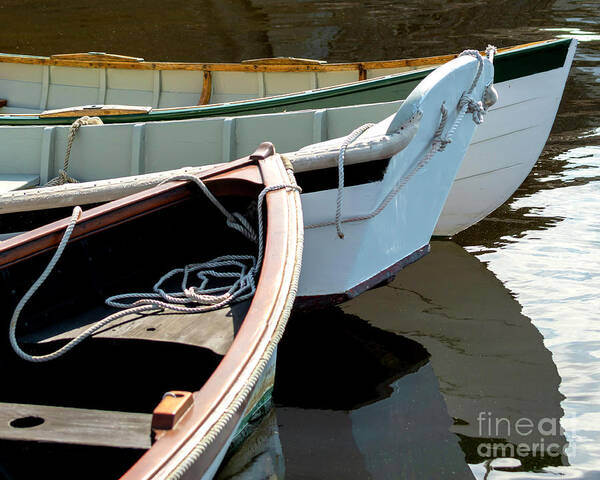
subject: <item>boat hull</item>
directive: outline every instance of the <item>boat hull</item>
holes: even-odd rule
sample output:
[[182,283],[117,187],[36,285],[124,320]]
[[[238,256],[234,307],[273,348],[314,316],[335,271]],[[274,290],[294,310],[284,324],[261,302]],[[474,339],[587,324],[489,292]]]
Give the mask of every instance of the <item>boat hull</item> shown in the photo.
[[554,122],[574,55],[577,42],[572,40],[562,67],[530,75],[515,78],[494,84],[499,96],[498,102],[489,111],[483,124],[478,126],[453,185],[434,232],[435,236],[451,236],[475,224],[504,203],[517,189],[529,174],[544,148]]
[[272,395],[274,384],[276,363],[277,349],[275,349],[264,370],[257,381],[239,418],[235,425],[235,428],[229,435],[218,454],[207,469],[202,471],[199,464],[197,469],[192,465],[181,478],[188,479],[196,479],[209,480],[215,477],[221,466],[226,455],[233,453],[248,436],[252,433],[253,429],[252,420],[262,417],[268,410],[272,404]]
[[[344,238],[338,238],[333,221],[336,215],[337,168],[308,172],[319,177],[334,177],[325,186],[319,185],[321,178],[306,183],[299,174],[298,183],[306,190],[302,197],[306,229],[305,255],[298,295],[315,304],[326,298],[331,303],[350,298],[394,275],[402,267],[426,253],[428,243],[449,191],[476,127],[470,114],[458,119],[458,108],[448,107],[448,118],[444,133],[448,133],[453,122],[460,121],[452,135],[452,142],[429,158],[436,132],[440,126],[442,104],[455,107],[476,76],[478,62],[471,57],[461,57],[432,72],[398,109],[398,103],[369,105],[325,111],[321,110],[248,117],[90,126],[80,127],[71,150],[69,175],[84,180],[120,177],[143,172],[161,171],[201,162],[227,161],[243,153],[251,153],[266,134],[281,152],[324,140],[347,135],[357,126],[373,120],[373,116],[395,114],[374,127],[385,137],[388,128],[399,128],[411,119],[420,118],[416,135],[405,148],[388,159],[370,161],[357,175],[353,165],[346,168],[342,214]],[[51,178],[62,165],[70,128],[63,126],[15,126],[0,128],[0,140],[5,141],[5,153],[0,153],[0,168],[20,174],[39,171],[42,184]],[[484,70],[473,94],[474,98],[482,98],[485,85],[491,82],[494,71],[490,62],[482,59]],[[15,192],[15,203],[23,193]],[[83,191],[89,184],[74,187]],[[387,196],[399,186],[395,194]]]
[[[505,202],[528,175],[541,153],[552,127],[577,44],[576,40],[562,40],[506,52],[496,57],[495,85],[499,93],[499,101],[489,112],[485,122],[478,128],[453,185],[434,232],[435,236],[451,236],[476,223]],[[226,114],[242,115],[327,107],[387,102],[406,97],[431,69],[405,73],[399,76],[382,79],[377,75],[398,73],[409,67],[367,70],[366,79],[376,81],[370,84],[363,82],[339,87],[335,90],[308,92],[277,98],[258,99],[237,104],[209,105],[197,108],[135,116],[120,116],[121,121],[195,118]],[[52,157],[55,148],[62,155],[65,136],[58,139],[49,129],[40,141],[34,132],[13,135],[14,131],[6,132],[20,143],[24,141],[42,144],[34,152],[11,149],[11,138],[4,143],[9,154],[24,154],[20,165],[25,166],[33,160],[36,164],[41,154],[42,182],[48,179],[48,172],[58,160],[46,160],[44,156]],[[109,176],[141,173],[139,166],[144,154],[132,144],[131,167],[124,165],[122,170]],[[288,139],[281,141],[271,138],[280,150],[300,148],[308,140]],[[390,108],[374,106],[363,121],[379,121],[390,113]],[[319,126],[319,121],[315,115],[313,142],[317,142],[335,136]],[[223,161],[231,160],[248,152],[223,147]],[[169,153],[159,150],[163,157],[159,169],[176,168],[182,164],[175,165],[164,159]],[[37,124],[65,123],[65,118],[46,118],[33,122]],[[28,122],[23,118],[0,118],[0,123],[7,124]],[[143,138],[144,128],[139,125],[131,134],[132,140]],[[143,172],[156,170],[151,160],[144,159]],[[236,136],[235,125],[232,121],[229,127],[229,136]],[[340,75],[340,72],[314,72],[315,75]],[[21,65],[27,68],[39,68],[34,65]],[[222,135],[225,140],[228,131],[224,129]],[[30,173],[29,168],[23,168],[23,173]],[[244,148],[251,151],[256,145]],[[112,121],[110,117],[105,117],[105,121]]]

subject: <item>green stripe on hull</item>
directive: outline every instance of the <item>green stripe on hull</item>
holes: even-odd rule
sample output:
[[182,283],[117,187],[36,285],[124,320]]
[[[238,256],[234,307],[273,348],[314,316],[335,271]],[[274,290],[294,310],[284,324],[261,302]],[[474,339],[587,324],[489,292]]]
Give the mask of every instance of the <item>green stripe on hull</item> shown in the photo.
[[566,39],[539,46],[529,47],[512,52],[497,55],[494,60],[495,68],[494,83],[499,83],[559,68],[563,66],[567,55],[571,39]]
[[263,395],[250,411],[241,421],[235,432],[228,451],[228,455],[237,450],[239,447],[248,437],[254,430],[255,424],[261,420],[269,411],[272,407],[272,398],[273,388],[272,386],[267,389]]
[[[388,77],[378,78],[321,90],[303,92],[272,98],[258,99],[253,101],[184,109],[176,109],[165,112],[153,111],[147,114],[136,114],[101,117],[104,123],[120,123],[177,120],[219,116],[234,116],[273,113],[311,109],[336,107],[392,101],[406,98],[419,82],[431,72],[433,68],[414,72],[409,72]],[[495,58],[495,78],[493,82],[498,83],[563,67],[571,40],[565,39],[498,54]],[[36,117],[28,119],[7,116],[0,119],[0,125],[69,125],[78,117],[65,117],[40,119]]]

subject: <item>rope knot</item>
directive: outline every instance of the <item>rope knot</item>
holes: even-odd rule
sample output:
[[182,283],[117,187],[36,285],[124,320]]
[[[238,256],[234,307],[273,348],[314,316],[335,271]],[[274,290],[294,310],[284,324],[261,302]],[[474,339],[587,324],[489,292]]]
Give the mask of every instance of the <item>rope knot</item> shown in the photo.
[[436,146],[436,151],[441,152],[445,150],[446,146],[453,142],[452,141],[452,140],[448,138],[440,138],[442,137],[435,139],[431,143]]
[[459,101],[458,107],[460,111],[461,110],[466,107],[466,112],[471,113],[473,117],[473,121],[478,125],[483,123],[484,116],[486,112],[485,108],[482,101],[475,101],[472,96],[464,92]]
[[78,183],[77,180],[69,176],[66,172],[69,166],[70,157],[72,145],[76,134],[82,125],[102,125],[103,123],[99,117],[94,117],[84,116],[75,120],[71,125],[68,133],[66,150],[63,168],[59,170],[58,175],[46,183],[44,187],[61,185],[67,183]]
[[497,47],[496,47],[492,45],[488,45],[485,51],[485,53],[488,59],[493,63],[495,54],[497,53]]
[[57,182],[56,184],[59,185],[67,183],[80,183],[75,179],[69,176],[64,169],[59,169],[58,173]]

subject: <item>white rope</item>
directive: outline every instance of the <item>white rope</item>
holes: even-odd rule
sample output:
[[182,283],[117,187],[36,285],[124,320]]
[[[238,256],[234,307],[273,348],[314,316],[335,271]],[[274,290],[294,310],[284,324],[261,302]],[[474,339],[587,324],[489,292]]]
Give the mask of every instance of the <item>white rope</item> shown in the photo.
[[194,175],[186,174],[181,174],[169,178],[162,181],[160,184],[178,180],[185,181],[189,181],[195,183],[205,195],[219,210],[226,217],[228,226],[242,233],[245,237],[256,243],[258,239],[254,230],[243,216],[237,212],[231,213],[225,209],[208,188],[201,179]]
[[490,61],[492,63],[494,62],[494,58],[496,53],[497,53],[497,47],[496,47],[492,45],[488,45],[485,51],[485,53],[487,57]]
[[[22,359],[33,362],[43,362],[55,359],[65,354],[81,342],[108,324],[127,315],[138,314],[159,309],[168,309],[183,313],[199,313],[215,310],[232,303],[242,301],[252,296],[256,290],[256,277],[264,255],[262,207],[265,197],[268,192],[284,188],[300,191],[294,180],[292,172],[288,171],[291,183],[266,187],[259,194],[257,203],[258,217],[258,236],[241,215],[230,214],[208,189],[199,178],[192,176],[176,176],[170,180],[190,180],[200,187],[210,200],[227,217],[227,224],[258,244],[258,254],[256,258],[249,255],[232,255],[222,256],[208,262],[187,265],[182,268],[175,269],[162,276],[154,286],[152,293],[136,293],[116,295],[105,300],[108,306],[125,309],[106,317],[96,323],[56,351],[46,355],[32,356],[23,351],[16,340],[16,328],[19,316],[24,306],[46,279],[60,258],[76,223],[81,214],[81,207],[76,207],[55,254],[41,275],[19,302],[12,316],[9,329],[9,335],[12,348]],[[165,281],[182,273],[181,292],[165,292],[162,285]],[[236,278],[231,285],[212,288],[206,288],[211,278]],[[199,286],[188,286],[188,280],[193,273],[200,282]],[[137,299],[131,303],[123,303],[129,299]],[[216,269],[228,269],[222,271]]]
[[[455,120],[446,134],[442,135],[447,122],[447,110],[444,104],[441,105],[440,123],[434,134],[428,151],[405,176],[398,180],[394,186],[374,210],[367,214],[342,219],[338,218],[337,211],[335,220],[306,225],[305,229],[319,228],[335,224],[339,235],[340,231],[338,227],[339,224],[367,220],[381,213],[396,195],[420,169],[424,167],[438,151],[443,151],[452,140],[455,133],[467,112],[473,113],[473,121],[477,124],[481,123],[486,112],[481,102],[475,102],[471,96],[481,76],[483,69],[483,59],[477,50],[466,50],[458,56],[474,56],[478,61],[478,68],[474,79],[470,87],[461,97],[458,104],[459,112]],[[341,193],[338,186],[338,198]]]
[[75,120],[70,127],[68,134],[68,138],[64,162],[63,168],[59,170],[58,175],[43,185],[45,187],[61,185],[67,183],[78,183],[78,181],[67,174],[67,170],[69,166],[70,156],[72,145],[76,134],[81,126],[86,125],[102,125],[103,123],[99,117],[94,117],[84,116]]
[[9,335],[11,346],[20,357],[26,360],[36,362],[38,357],[31,356],[21,350],[16,339],[16,328],[18,319],[21,312],[28,301],[47,278],[60,258],[77,221],[80,217],[82,212],[81,208],[77,206],[74,209],[68,225],[55,253],[42,273],[21,299],[15,309],[12,316],[9,327]]
[[[472,93],[478,82],[483,71],[483,58],[478,50],[465,50],[458,56],[473,56],[478,62],[478,68],[474,79],[470,87],[467,92],[463,93],[458,106],[462,115],[467,112],[472,113],[474,122],[479,125],[483,122],[483,118],[486,112],[486,111],[481,100],[476,102],[472,97]],[[465,112],[462,111],[466,107]]]
[[341,229],[341,218],[343,203],[344,175],[344,159],[346,150],[350,143],[354,142],[360,135],[374,125],[373,123],[367,123],[357,128],[349,135],[345,139],[340,147],[338,159],[338,189],[337,194],[336,217],[336,229],[339,238],[343,239],[344,235]]
[[[166,480],[180,480],[189,470],[235,416],[242,412],[246,401],[262,376],[266,367],[271,359],[279,342],[283,335],[291,311],[298,287],[303,247],[303,232],[300,226],[296,244],[295,261],[290,289],[287,295],[272,337],[256,365],[246,380],[242,389],[237,393],[232,401],[203,437],[176,467],[170,473]],[[292,168],[286,169],[290,178],[290,182],[296,191],[301,192],[295,181]],[[299,199],[296,195],[297,209],[301,208]]]

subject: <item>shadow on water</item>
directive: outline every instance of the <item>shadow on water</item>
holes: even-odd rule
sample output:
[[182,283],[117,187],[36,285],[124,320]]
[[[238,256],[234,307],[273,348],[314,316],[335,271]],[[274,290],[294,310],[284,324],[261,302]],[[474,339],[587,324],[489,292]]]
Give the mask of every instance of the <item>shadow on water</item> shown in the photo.
[[[432,253],[408,268],[389,285],[370,292],[342,307],[345,312],[358,316],[376,327],[405,336],[422,344],[431,355],[431,364],[440,384],[440,389],[454,424],[451,430],[460,437],[460,443],[468,463],[480,463],[494,457],[512,456],[521,460],[525,470],[537,470],[545,466],[568,465],[566,455],[550,455],[565,450],[566,440],[560,428],[562,394],[558,390],[560,378],[550,352],[545,348],[542,335],[521,312],[521,307],[506,288],[480,261],[451,241],[432,241]],[[530,454],[510,455],[518,445]]]
[[317,315],[306,314],[294,316],[279,348],[277,374],[274,393],[287,478],[313,478],[318,471],[318,478],[401,478],[407,475],[416,475],[421,478],[472,478],[459,447],[458,438],[450,432],[452,420],[448,414],[427,352],[418,342],[371,326],[359,318],[334,307]]
[[288,478],[311,478],[311,472],[319,472],[319,478],[474,478],[469,464],[483,464],[502,457],[514,457],[521,462],[505,468],[515,471],[538,471],[547,466],[567,465],[566,440],[560,427],[562,395],[558,391],[560,378],[550,352],[544,347],[542,335],[521,312],[521,306],[495,276],[478,259],[451,241],[432,242],[432,253],[408,268],[389,285],[370,291],[339,308],[293,317],[279,350],[275,397],[280,436]]

